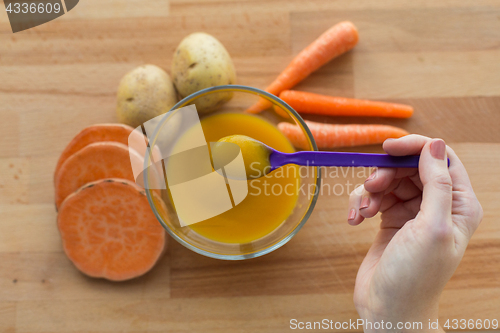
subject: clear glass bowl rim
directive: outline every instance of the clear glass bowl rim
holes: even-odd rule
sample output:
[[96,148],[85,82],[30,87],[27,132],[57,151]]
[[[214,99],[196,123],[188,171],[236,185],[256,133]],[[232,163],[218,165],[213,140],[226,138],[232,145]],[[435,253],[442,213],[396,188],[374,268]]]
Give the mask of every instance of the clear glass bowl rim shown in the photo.
[[[308,208],[302,219],[296,227],[287,235],[279,241],[272,245],[254,253],[237,255],[228,255],[209,252],[192,245],[178,236],[166,225],[156,209],[149,189],[145,191],[150,205],[157,219],[170,236],[185,247],[196,253],[212,258],[224,260],[241,260],[255,258],[269,253],[281,247],[297,234],[307,221],[312,213],[319,195],[319,190],[321,183],[321,174],[320,170],[316,170],[316,189]],[[165,122],[170,112],[187,105],[191,101],[199,97],[215,92],[227,92],[231,91],[236,92],[248,92],[273,101],[294,115],[306,133],[314,151],[318,151],[316,143],[307,125],[299,114],[285,102],[278,97],[266,91],[253,87],[241,85],[223,85],[219,86],[206,88],[192,94],[184,98],[174,105],[164,116],[155,129],[153,136],[152,145],[154,146],[158,132]],[[150,166],[151,151],[148,147],[144,165],[144,171]],[[148,184],[148,172],[144,172],[144,184]]]

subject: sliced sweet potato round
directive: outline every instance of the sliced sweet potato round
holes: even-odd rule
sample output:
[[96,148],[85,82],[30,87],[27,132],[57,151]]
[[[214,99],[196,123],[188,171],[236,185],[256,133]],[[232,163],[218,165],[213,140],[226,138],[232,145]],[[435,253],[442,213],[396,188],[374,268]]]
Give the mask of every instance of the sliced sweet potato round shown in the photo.
[[58,208],[66,197],[87,183],[101,179],[110,178],[120,178],[135,181],[132,168],[131,163],[138,164],[143,163],[143,157],[138,153],[133,150],[129,151],[128,146],[117,142],[95,142],[84,147],[70,157],[64,162],[56,176],[55,183],[55,194],[56,208]]
[[[120,124],[97,124],[85,128],[75,136],[65,148],[61,154],[56,166],[54,174],[54,179],[56,178],[60,168],[69,157],[88,145],[93,143],[106,141],[117,142],[128,145],[129,140],[129,136],[133,133],[134,129],[128,125]],[[142,133],[136,131],[137,140],[146,140]],[[138,151],[143,157],[145,152]]]
[[[156,218],[149,204],[144,190],[132,182],[121,179],[106,179],[89,183],[67,197],[62,204],[58,216],[58,227],[65,253],[78,269],[86,275],[116,281],[122,281],[138,277],[148,272],[156,263],[160,259],[166,248],[167,240],[165,231]],[[167,209],[161,199],[157,197],[158,209]]]

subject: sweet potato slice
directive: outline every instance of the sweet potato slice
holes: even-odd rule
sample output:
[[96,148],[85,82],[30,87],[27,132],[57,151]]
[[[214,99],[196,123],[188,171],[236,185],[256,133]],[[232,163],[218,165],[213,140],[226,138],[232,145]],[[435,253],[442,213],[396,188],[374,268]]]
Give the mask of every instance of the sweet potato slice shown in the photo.
[[[155,264],[164,252],[167,243],[166,232],[156,218],[149,204],[144,190],[132,182],[121,179],[106,179],[89,183],[67,197],[62,204],[58,216],[58,225],[64,250],[68,257],[80,271],[89,276],[103,278],[115,281],[122,281],[138,277],[148,272]],[[161,199],[157,197],[157,209],[167,209]]]
[[[66,147],[61,154],[56,166],[54,175],[54,179],[56,179],[60,168],[68,158],[83,148],[92,143],[108,141],[117,142],[128,145],[130,135],[135,130],[131,127],[123,124],[97,124],[85,128],[73,138],[71,142]],[[143,136],[142,133],[136,132],[138,137]],[[144,156],[144,152],[138,152],[143,156]]]
[[143,163],[143,157],[138,153],[133,150],[129,151],[128,146],[121,143],[113,142],[96,142],[86,146],[71,156],[64,162],[56,176],[55,183],[55,194],[56,208],[58,208],[64,199],[69,195],[85,184],[92,181],[108,178],[121,178],[135,182],[131,164],[131,159],[138,164]]

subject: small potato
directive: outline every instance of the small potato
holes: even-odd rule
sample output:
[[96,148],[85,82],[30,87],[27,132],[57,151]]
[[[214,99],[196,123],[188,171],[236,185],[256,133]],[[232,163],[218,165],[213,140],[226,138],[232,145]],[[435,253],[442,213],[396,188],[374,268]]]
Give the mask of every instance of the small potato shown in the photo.
[[[214,37],[205,33],[193,33],[182,40],[174,54],[172,66],[172,74],[174,83],[177,90],[182,98],[205,88],[236,83],[236,75],[234,66],[231,58],[229,54],[222,44]],[[220,93],[198,98],[195,102],[198,112],[203,113],[207,113],[213,111],[232,98],[232,93]]]
[[177,102],[177,98],[174,86],[168,74],[162,69],[154,65],[144,65],[136,68],[124,76],[119,85],[117,96],[117,115],[119,122],[130,125],[134,128],[155,117],[169,111]]

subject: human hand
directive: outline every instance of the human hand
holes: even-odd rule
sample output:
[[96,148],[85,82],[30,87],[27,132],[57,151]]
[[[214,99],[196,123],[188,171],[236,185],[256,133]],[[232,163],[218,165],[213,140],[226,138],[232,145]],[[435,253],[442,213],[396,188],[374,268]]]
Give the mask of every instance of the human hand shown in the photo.
[[[359,269],[354,292],[354,300],[356,308],[361,318],[372,321],[410,322],[421,321],[425,331],[429,320],[436,321],[438,317],[438,302],[444,286],[451,277],[461,260],[470,239],[482,219],[483,211],[474,193],[465,168],[453,150],[445,145],[444,141],[416,135],[411,135],[385,141],[383,147],[388,154],[396,156],[420,154],[419,169],[404,169],[380,168],[350,195],[348,222],[352,225],[358,225],[366,218],[372,217],[380,211],[382,220],[379,231]],[[447,156],[451,165],[447,168]]]

